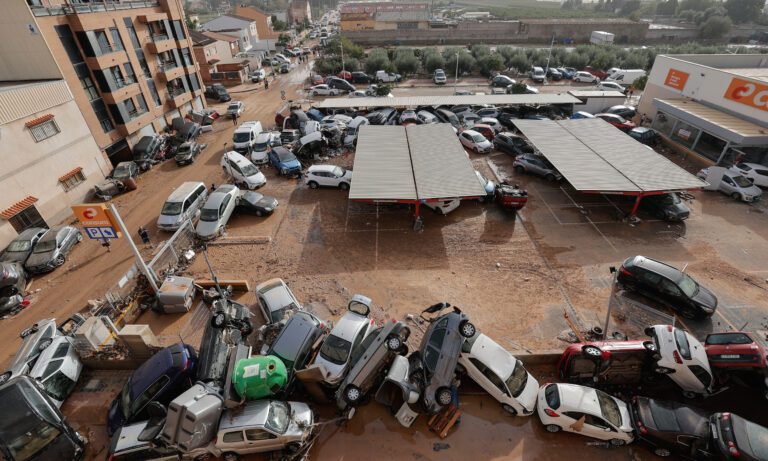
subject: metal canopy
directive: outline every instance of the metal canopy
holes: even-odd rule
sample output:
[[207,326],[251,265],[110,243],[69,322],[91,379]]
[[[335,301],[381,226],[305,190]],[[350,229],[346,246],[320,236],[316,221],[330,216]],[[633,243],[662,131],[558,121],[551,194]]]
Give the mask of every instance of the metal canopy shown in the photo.
[[705,183],[648,147],[636,141],[601,119],[580,119],[555,121],[541,120],[519,120],[514,123],[539,152],[553,164],[577,190],[589,192],[607,192],[643,195],[656,192],[697,189],[703,187]]
[[522,105],[575,104],[582,103],[579,99],[569,94],[563,93],[555,94],[523,94],[501,95],[472,95],[450,96],[423,96],[401,97],[372,97],[350,98],[326,98],[314,106],[318,108],[359,108],[382,107],[411,107],[467,104],[472,105]]
[[367,125],[360,128],[353,169],[354,175],[350,190],[349,198],[353,200],[417,202],[457,198],[485,196],[485,192],[466,153],[450,125],[446,124],[406,126],[375,126]]
[[653,99],[659,109],[685,121],[693,124],[727,141],[744,146],[759,146],[768,144],[768,129],[751,122],[690,100],[671,100]]

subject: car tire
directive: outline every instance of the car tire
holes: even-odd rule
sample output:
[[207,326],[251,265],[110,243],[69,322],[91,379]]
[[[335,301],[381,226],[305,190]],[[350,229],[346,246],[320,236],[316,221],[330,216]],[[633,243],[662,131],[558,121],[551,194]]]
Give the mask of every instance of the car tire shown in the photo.
[[319,185],[314,181],[310,181],[308,184],[311,189],[317,189]]
[[515,171],[519,173],[525,173],[525,168],[523,166],[519,165],[515,166]]
[[56,257],[53,262],[56,267],[62,266],[65,262],[65,257],[64,255],[60,255]]
[[666,367],[661,366],[658,366],[654,367],[654,372],[658,374],[669,374],[673,372],[674,370],[671,369]]
[[438,404],[442,406],[446,406],[450,404],[453,400],[453,396],[451,390],[446,387],[441,387],[436,391],[435,396],[435,400]]
[[344,182],[343,182],[339,184],[339,188],[344,191],[348,190],[350,186],[349,185],[348,183]]
[[346,403],[353,407],[359,404],[363,396],[363,394],[360,388],[356,386],[352,385],[348,385],[344,390],[344,399]]
[[657,348],[654,342],[652,341],[644,341],[643,344],[644,349],[649,352],[653,353],[657,352]]
[[6,372],[1,375],[0,376],[0,385],[1,385],[8,381],[10,378],[12,374],[12,372],[8,371],[10,372]]
[[554,182],[556,178],[552,173],[545,175],[545,179],[550,182]]
[[653,450],[654,455],[655,455],[659,457],[667,457],[671,456],[671,451],[668,449],[660,447],[658,447]]
[[401,339],[400,337],[395,335],[392,335],[386,339],[386,346],[389,351],[397,351],[401,348],[403,344]]
[[587,358],[595,361],[600,359],[602,356],[602,351],[599,347],[591,345],[584,345],[581,349],[583,355]]
[[518,412],[515,408],[508,404],[502,404],[502,409],[508,414],[512,416],[517,416]]
[[551,433],[556,433],[560,431],[561,429],[561,427],[557,425],[553,424],[550,424],[545,426],[546,430]]
[[310,96],[314,97],[318,95],[317,94],[315,91],[312,91],[310,94]]
[[624,440],[620,439],[611,439],[610,441],[611,445],[615,447],[619,447],[625,445],[626,443]]
[[737,200],[741,200],[741,197],[739,193],[735,192],[731,194],[731,197]]
[[225,314],[221,312],[220,313],[214,314],[214,315],[211,319],[211,325],[215,328],[224,328],[224,327],[226,323],[226,314]]
[[52,344],[53,340],[53,338],[49,338],[42,340],[38,345],[38,350],[42,352],[43,351]]
[[222,459],[225,461],[237,461],[239,460],[239,456],[237,453],[231,452],[227,452],[222,455]]
[[477,332],[476,328],[472,323],[467,320],[463,320],[459,325],[459,332],[462,336],[466,338],[470,338],[474,336]]

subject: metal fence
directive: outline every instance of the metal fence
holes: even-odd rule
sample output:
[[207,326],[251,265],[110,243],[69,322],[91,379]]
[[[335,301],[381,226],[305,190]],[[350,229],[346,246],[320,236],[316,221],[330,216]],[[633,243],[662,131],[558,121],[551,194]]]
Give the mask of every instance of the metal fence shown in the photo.
[[178,269],[185,267],[189,260],[183,255],[195,246],[196,239],[194,227],[191,221],[186,221],[181,226],[162,246],[153,258],[148,264],[149,269],[156,275],[160,282],[168,272],[178,272]]

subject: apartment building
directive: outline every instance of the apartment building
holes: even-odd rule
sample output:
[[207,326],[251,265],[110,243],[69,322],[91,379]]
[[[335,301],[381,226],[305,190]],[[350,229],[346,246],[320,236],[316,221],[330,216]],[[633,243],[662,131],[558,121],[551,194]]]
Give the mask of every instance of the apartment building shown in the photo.
[[69,88],[63,79],[0,85],[0,165],[0,248],[4,248],[24,229],[37,226],[54,226],[71,216],[70,205],[84,202],[94,185],[104,179],[112,168],[97,145]]
[[182,0],[116,0],[81,2],[69,0],[13,0],[3,2],[3,13],[0,17],[0,82],[62,78],[67,82],[80,111],[99,148],[113,165],[132,158],[131,148],[142,136],[162,132],[175,116],[184,116],[189,110],[204,108],[203,88],[192,50],[192,43],[183,17]]

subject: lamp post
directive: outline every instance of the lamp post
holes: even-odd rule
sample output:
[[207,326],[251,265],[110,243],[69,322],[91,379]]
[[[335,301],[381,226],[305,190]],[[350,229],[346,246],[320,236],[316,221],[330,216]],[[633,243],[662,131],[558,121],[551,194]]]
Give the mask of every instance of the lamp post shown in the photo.
[[457,51],[456,56],[456,64],[455,73],[454,90],[454,94],[456,94],[457,88],[458,72],[459,58],[459,54]]

